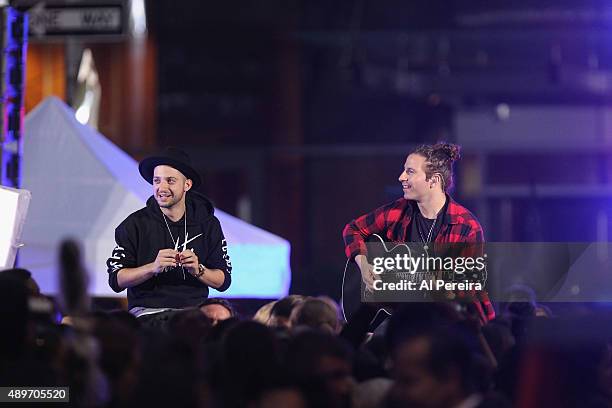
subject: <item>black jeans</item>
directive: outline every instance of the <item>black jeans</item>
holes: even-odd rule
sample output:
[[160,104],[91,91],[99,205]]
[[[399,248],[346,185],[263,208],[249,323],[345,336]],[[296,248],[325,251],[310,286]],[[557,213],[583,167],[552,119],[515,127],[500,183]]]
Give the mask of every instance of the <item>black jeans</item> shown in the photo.
[[142,328],[154,330],[159,331],[166,333],[168,332],[168,326],[169,322],[174,315],[180,311],[178,310],[170,310],[157,313],[144,315],[137,318]]

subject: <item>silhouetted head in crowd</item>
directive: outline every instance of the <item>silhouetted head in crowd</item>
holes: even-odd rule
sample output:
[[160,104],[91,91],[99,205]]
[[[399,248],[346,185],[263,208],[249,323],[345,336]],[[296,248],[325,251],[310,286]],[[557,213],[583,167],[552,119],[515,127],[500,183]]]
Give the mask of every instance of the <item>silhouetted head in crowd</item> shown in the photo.
[[351,399],[352,401],[352,408],[380,408],[384,406],[386,396],[394,382],[385,376],[379,376],[360,382],[358,386],[354,388]]
[[326,331],[332,334],[337,334],[341,328],[337,308],[331,299],[326,300],[319,298],[307,298],[300,304],[294,308],[291,314],[290,323],[291,327],[304,326],[314,329]]
[[393,380],[395,381],[387,397],[388,407],[400,406],[442,408],[457,406],[470,396],[479,391],[482,366],[477,363],[477,350],[476,341],[465,331],[453,326],[423,326],[409,331],[404,331],[401,336],[396,337],[391,351]]
[[180,340],[191,346],[196,352],[202,346],[208,338],[212,327],[212,321],[207,317],[197,308],[189,308],[177,312],[172,316],[168,324],[168,332],[173,335],[176,339]]
[[513,348],[516,342],[511,330],[511,323],[503,318],[497,318],[482,327],[482,332],[493,354],[498,362],[502,361],[507,353]]
[[525,285],[521,285],[517,284],[510,287],[507,292],[508,302],[505,303],[504,308],[504,314],[514,317],[523,318],[535,316],[536,302],[535,292],[529,287]]
[[252,408],[276,408],[280,407],[289,408],[304,408],[308,407],[306,399],[303,393],[299,388],[293,387],[279,387],[264,391],[254,403]]
[[215,325],[219,322],[230,318],[235,316],[235,312],[231,304],[227,300],[220,298],[209,298],[202,302],[199,306],[200,311],[207,317],[211,320],[212,324]]
[[0,361],[4,358],[8,359],[19,358],[26,352],[30,337],[30,314],[28,306],[28,291],[24,281],[9,275],[0,275],[0,321],[2,325],[2,335],[0,335]]
[[207,339],[211,342],[218,342],[222,340],[222,339],[228,331],[240,322],[239,318],[233,317],[228,319],[220,321],[215,325],[212,328]]
[[285,363],[288,371],[294,377],[294,381],[298,384],[312,388],[320,387],[329,402],[328,406],[339,407],[349,406],[350,396],[354,382],[352,375],[352,361],[353,353],[351,348],[341,339],[329,333],[311,330],[303,332],[293,337],[289,344]]
[[254,315],[252,320],[253,320],[262,324],[267,325],[270,319],[272,307],[276,304],[276,300],[271,302],[267,303],[260,307]]
[[398,308],[389,321],[388,327],[385,336],[388,350],[392,350],[398,341],[402,341],[405,336],[416,329],[420,329],[424,327],[435,327],[453,324],[460,321],[462,317],[455,305],[450,303],[435,302],[437,303],[408,303]]
[[29,296],[40,296],[40,289],[36,281],[32,277],[31,272],[25,269],[21,268],[13,268],[1,271],[0,272],[0,277],[9,277],[17,280],[23,283],[27,290]]
[[152,335],[143,337],[143,354],[142,363],[138,378],[138,382],[132,399],[124,406],[139,407],[180,407],[193,408],[206,406],[202,400],[205,383],[198,367],[199,362],[193,349],[173,336],[153,331]]
[[32,277],[30,271],[22,268],[12,268],[0,272],[0,277],[8,278],[16,280],[25,287],[28,297],[28,307],[30,314],[30,318],[36,325],[45,324],[51,324],[55,321],[57,310],[57,306],[54,301],[49,299],[40,293],[40,289],[37,283]]
[[291,324],[290,320],[291,314],[294,308],[304,301],[304,296],[298,295],[290,295],[277,301],[272,308],[270,314],[270,318],[266,325],[271,327],[286,328],[290,328]]
[[388,399],[389,406],[440,407],[448,407],[456,405],[481,386],[484,381],[483,377],[489,374],[478,351],[478,343],[474,334],[466,329],[471,326],[465,324],[464,318],[453,303],[409,303],[394,313],[389,322],[386,334],[386,341],[393,367],[392,371],[395,382]]
[[227,331],[222,340],[223,376],[225,386],[223,392],[224,406],[245,406],[245,404],[258,398],[261,392],[275,387],[282,378],[280,359],[280,346],[276,337],[271,329],[259,323],[251,321],[244,321],[236,324]]
[[137,384],[142,360],[140,339],[137,329],[128,323],[125,318],[110,314],[105,317],[98,317],[94,319],[93,334],[98,341],[100,352],[99,361],[100,367],[108,379],[112,393],[112,400],[118,403],[127,401]]

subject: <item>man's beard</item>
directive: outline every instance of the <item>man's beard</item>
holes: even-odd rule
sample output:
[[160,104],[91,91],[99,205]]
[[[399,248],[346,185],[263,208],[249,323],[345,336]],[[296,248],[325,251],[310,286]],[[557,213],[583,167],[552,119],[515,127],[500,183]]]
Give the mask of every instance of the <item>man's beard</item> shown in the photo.
[[173,196],[174,198],[165,202],[160,202],[159,200],[157,201],[160,208],[171,208],[177,204],[181,201],[182,196],[180,197]]

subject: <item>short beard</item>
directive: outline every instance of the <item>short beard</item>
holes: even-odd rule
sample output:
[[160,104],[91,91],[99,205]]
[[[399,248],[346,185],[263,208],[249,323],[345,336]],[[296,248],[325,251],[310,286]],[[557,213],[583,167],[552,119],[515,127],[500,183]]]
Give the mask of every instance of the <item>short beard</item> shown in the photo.
[[179,200],[175,199],[165,203],[160,203],[158,200],[157,202],[160,208],[167,208],[165,209],[171,208],[176,205],[181,201]]

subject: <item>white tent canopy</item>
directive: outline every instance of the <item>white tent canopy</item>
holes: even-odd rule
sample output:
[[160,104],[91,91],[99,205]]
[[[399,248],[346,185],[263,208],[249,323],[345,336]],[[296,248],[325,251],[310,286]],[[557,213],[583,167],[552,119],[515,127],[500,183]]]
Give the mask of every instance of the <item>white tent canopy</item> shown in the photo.
[[[57,98],[49,97],[26,116],[22,163],[22,187],[32,192],[28,216],[24,226],[22,241],[25,245],[19,252],[19,265],[31,271],[44,293],[54,294],[58,292],[59,283],[56,264],[56,253],[60,241],[67,237],[75,238],[81,243],[84,253],[84,262],[90,274],[89,292],[96,296],[118,296],[108,287],[105,262],[114,246],[114,229],[127,215],[143,207],[152,192],[150,185],[140,177],[137,162],[103,136],[88,126],[80,124],[75,118],[74,111]],[[221,211],[215,210],[228,242],[228,250],[233,264],[232,285],[222,296],[248,298],[276,298],[286,295],[290,284],[289,242]]]

